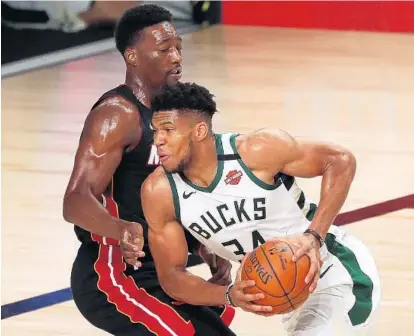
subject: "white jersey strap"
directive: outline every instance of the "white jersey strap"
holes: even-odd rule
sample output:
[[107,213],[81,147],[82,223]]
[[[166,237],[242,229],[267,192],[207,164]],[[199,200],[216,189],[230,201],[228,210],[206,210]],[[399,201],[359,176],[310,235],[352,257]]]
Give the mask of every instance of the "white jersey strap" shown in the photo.
[[230,138],[235,134],[233,133],[222,133],[221,135],[220,133],[222,145],[224,155],[234,154],[234,152],[230,142]]

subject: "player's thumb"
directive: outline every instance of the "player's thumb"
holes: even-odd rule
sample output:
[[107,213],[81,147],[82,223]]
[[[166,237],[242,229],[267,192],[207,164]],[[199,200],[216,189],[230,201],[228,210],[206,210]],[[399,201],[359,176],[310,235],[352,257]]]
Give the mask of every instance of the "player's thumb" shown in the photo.
[[236,279],[240,281],[241,279],[241,273],[244,266],[245,261],[247,260],[248,254],[246,254],[243,258],[240,265],[239,269],[237,271],[236,275]]

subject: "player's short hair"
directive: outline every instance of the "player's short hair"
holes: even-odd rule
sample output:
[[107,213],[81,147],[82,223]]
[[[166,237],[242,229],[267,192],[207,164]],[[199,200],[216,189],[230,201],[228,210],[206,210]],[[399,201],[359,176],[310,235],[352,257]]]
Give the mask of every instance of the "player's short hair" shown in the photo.
[[164,8],[154,4],[144,4],[146,5],[137,6],[126,11],[118,22],[115,31],[115,40],[118,51],[123,54],[128,47],[135,43],[141,35],[143,29],[162,22],[172,22],[172,14]]
[[205,87],[192,83],[183,83],[179,82],[174,85],[166,85],[155,95],[153,97],[151,101],[151,108],[153,112],[177,110],[180,111],[191,111],[203,114],[205,116],[210,120],[217,111],[216,104],[214,100],[214,95],[209,92]]

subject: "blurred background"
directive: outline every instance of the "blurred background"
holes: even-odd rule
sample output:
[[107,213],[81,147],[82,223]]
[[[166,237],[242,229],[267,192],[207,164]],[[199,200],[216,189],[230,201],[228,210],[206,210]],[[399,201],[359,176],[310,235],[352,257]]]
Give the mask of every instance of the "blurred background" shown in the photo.
[[[99,1],[1,1],[2,33],[2,52],[1,56],[2,76],[35,68],[103,52],[114,49],[113,32],[116,21],[120,18],[125,10],[141,4],[150,3],[152,1]],[[189,32],[195,30],[201,24],[214,24],[220,22],[220,2],[188,1],[156,1],[156,3],[166,8],[173,14],[175,25],[183,32]]]
[[[1,59],[2,77],[21,71],[113,50],[114,46],[112,37],[115,23],[125,10],[131,7],[152,1],[15,1],[1,1],[2,33],[2,46]],[[323,29],[357,30],[383,32],[412,32],[414,27],[411,1],[329,1],[323,2],[305,1],[155,1],[169,10],[174,16],[176,26],[183,32],[190,32],[202,26],[218,24]]]
[[[215,131],[246,132],[269,126],[281,128],[296,136],[338,143],[352,150],[358,160],[358,172],[347,200],[335,224],[356,235],[366,243],[376,258],[383,283],[383,298],[380,317],[374,336],[411,335],[414,312],[414,248],[409,244],[414,232],[414,93],[414,1],[155,1],[172,12],[176,26],[183,38],[184,80],[206,85],[216,96],[220,112],[215,120]],[[70,270],[79,245],[71,226],[62,219],[62,198],[72,169],[74,156],[85,118],[92,105],[101,94],[123,82],[125,68],[122,58],[115,49],[113,34],[115,23],[128,8],[150,2],[124,1],[1,1],[1,91],[2,107],[1,131],[2,151],[1,274],[2,335],[104,335],[80,315],[72,300],[69,287]],[[233,327],[238,336],[284,334],[280,321],[238,312]],[[309,180],[301,179],[300,184],[309,197],[317,202],[320,194],[320,179]],[[196,274],[207,277],[209,272],[195,257],[189,263]]]

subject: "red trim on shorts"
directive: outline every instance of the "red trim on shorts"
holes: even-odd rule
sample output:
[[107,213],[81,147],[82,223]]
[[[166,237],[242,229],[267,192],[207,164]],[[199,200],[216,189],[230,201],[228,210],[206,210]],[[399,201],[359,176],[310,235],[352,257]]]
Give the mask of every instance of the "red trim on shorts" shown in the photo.
[[235,310],[232,306],[228,306],[226,305],[220,317],[225,325],[229,327],[233,320],[235,315]]
[[187,336],[194,336],[195,330],[191,323],[184,320],[174,309],[150,295],[143,288],[138,288],[132,277],[127,277],[124,272],[127,266],[123,261],[121,252],[119,246],[113,246],[101,245],[100,247],[98,259],[95,264],[95,269],[99,277],[98,284],[98,288],[107,295],[108,301],[114,304],[119,312],[129,317],[132,323],[141,323],[150,331],[160,336],[168,335]]

